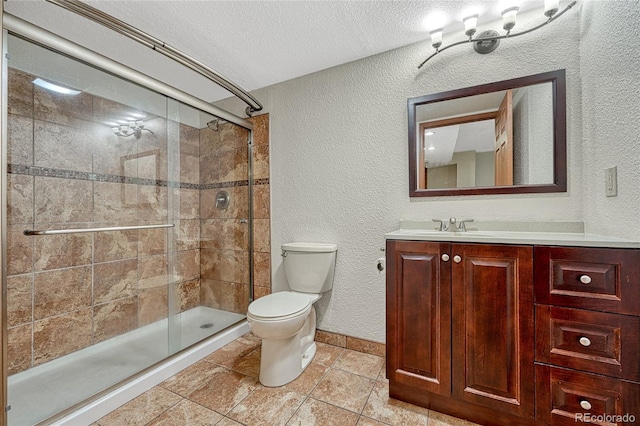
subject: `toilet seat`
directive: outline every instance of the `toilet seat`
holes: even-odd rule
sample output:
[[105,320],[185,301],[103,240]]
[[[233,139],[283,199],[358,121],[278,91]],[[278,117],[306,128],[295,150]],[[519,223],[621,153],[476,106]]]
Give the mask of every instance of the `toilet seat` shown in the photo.
[[305,313],[311,304],[312,298],[304,294],[293,292],[284,291],[271,294],[254,301],[248,306],[248,314],[253,318],[264,321],[278,321],[294,317]]

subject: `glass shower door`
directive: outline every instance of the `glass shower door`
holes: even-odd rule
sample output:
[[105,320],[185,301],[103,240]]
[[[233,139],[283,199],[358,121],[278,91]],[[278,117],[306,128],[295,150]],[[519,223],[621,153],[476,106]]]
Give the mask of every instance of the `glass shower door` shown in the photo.
[[175,254],[172,258],[175,263],[169,267],[175,279],[169,290],[170,317],[169,321],[171,353],[184,349],[245,319],[250,296],[251,255],[250,251],[249,130],[175,100],[168,99],[168,132],[172,150],[169,155],[170,191],[169,204],[172,217]]
[[6,279],[8,323],[8,392],[10,425],[31,425],[82,405],[87,400],[176,353],[244,320],[251,293],[253,259],[252,246],[251,134],[248,129],[134,83],[12,35],[8,37],[5,101],[8,133],[7,205]]
[[60,412],[169,356],[168,337],[169,292],[176,279],[169,266],[176,264],[169,181],[172,141],[168,136],[167,97],[11,35],[9,39],[7,119],[8,129],[7,282],[9,403],[12,407],[8,414],[10,425],[33,424]]

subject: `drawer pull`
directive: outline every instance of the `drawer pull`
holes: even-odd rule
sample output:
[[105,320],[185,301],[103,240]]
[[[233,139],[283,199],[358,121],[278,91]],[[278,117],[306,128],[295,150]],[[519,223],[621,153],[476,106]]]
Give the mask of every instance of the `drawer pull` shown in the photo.
[[591,345],[591,342],[589,338],[585,337],[580,337],[579,342],[582,346],[587,347]]
[[455,255],[453,259],[455,263],[460,263],[461,261],[461,257],[457,255]]
[[443,254],[441,257],[442,261],[446,262],[449,261],[450,258],[448,254]]
[[586,284],[590,284],[592,280],[590,276],[586,275],[581,275],[579,279],[581,283]]
[[592,407],[591,402],[590,404],[587,400],[584,400],[580,401],[580,407],[584,409],[585,410],[590,410]]

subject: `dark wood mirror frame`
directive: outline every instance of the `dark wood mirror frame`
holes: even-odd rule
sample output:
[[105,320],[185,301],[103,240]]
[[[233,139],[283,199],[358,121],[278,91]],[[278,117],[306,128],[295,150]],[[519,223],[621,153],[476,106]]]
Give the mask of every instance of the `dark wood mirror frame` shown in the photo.
[[[566,192],[567,188],[566,119],[566,88],[565,69],[502,81],[466,88],[408,99],[409,174],[409,197],[449,196],[464,195],[537,193]],[[548,82],[552,84],[553,148],[554,155],[553,166],[554,175],[553,183],[503,186],[438,189],[418,189],[417,168],[418,151],[416,140],[416,108],[422,105],[493,92],[533,85]]]

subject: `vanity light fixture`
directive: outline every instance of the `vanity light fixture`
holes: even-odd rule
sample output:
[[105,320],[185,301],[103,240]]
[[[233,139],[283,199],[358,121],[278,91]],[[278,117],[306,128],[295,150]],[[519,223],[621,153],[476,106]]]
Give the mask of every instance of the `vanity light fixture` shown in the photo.
[[479,14],[474,14],[463,19],[463,21],[465,28],[465,33],[468,37],[472,37],[475,33],[477,29],[477,23],[479,16]]
[[515,27],[517,11],[520,9],[516,6],[505,9],[502,13],[503,21],[503,29],[508,33]]
[[548,18],[543,23],[523,31],[516,33],[510,33],[516,24],[516,17],[519,7],[510,7],[502,11],[503,23],[503,28],[507,33],[501,36],[496,30],[488,30],[482,32],[473,38],[477,28],[477,22],[479,15],[472,15],[464,18],[465,32],[468,39],[453,43],[441,48],[443,40],[442,34],[444,29],[435,30],[430,32],[432,45],[436,51],[422,62],[417,68],[420,68],[428,61],[439,53],[455,46],[467,43],[472,43],[476,52],[483,54],[489,53],[495,50],[498,46],[501,39],[511,38],[532,32],[550,23],[561,16],[575,5],[577,1],[573,1],[561,11],[558,14],[559,6],[559,0],[544,0],[544,15]]
[[442,39],[443,29],[441,28],[437,29],[430,32],[432,46],[437,50],[442,44]]
[[145,128],[144,124],[142,120],[137,120],[139,121],[120,122],[123,123],[112,127],[112,130],[115,135],[121,137],[135,136],[136,140],[140,138],[143,130],[148,132],[154,134],[150,129]]
[[72,89],[55,84],[37,77],[36,79],[32,81],[33,84],[48,90],[63,94],[70,95],[76,95],[82,92],[81,91]]

